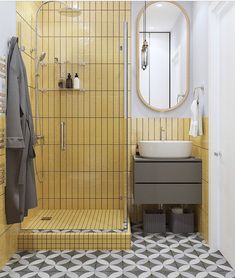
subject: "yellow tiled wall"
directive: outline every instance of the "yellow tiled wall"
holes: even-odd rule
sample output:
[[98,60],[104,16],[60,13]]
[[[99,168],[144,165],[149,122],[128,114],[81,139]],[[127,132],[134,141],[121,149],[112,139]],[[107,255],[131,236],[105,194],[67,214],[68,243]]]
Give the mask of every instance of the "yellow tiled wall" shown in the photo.
[[191,139],[193,143],[193,155],[198,157],[202,159],[202,181],[203,179],[202,186],[202,204],[197,206],[196,211],[197,209],[197,223],[198,229],[199,231],[206,240],[208,240],[208,118],[204,118],[203,121],[204,135],[200,137],[192,138]]
[[[41,207],[54,209],[65,208],[71,209],[82,208],[87,209],[91,208],[114,209],[122,208],[126,173],[125,152],[126,145],[123,94],[123,52],[121,48],[123,41],[123,23],[125,19],[130,22],[130,2],[106,1],[87,1],[78,3],[82,12],[79,17],[66,17],[58,13],[59,4],[51,3],[43,8],[43,17],[41,37],[43,50],[47,55],[45,60],[46,64],[42,68],[41,87],[45,91],[41,94],[41,117],[44,139],[42,164],[43,182],[41,189]],[[61,77],[66,78],[67,73],[75,74],[79,74],[82,91],[58,91],[58,82]],[[66,148],[64,152],[60,150],[60,122],[65,122],[65,140]],[[61,64],[55,63],[56,59]]]

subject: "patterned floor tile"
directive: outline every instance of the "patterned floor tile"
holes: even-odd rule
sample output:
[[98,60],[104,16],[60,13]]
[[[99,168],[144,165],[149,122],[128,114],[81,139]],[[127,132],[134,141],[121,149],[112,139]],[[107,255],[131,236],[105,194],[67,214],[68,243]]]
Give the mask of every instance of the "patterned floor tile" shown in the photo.
[[225,277],[228,278],[235,278],[235,270],[232,271],[228,273],[226,273]]
[[28,278],[32,277],[39,278],[54,278],[65,277],[65,274],[60,272],[52,272],[48,273],[40,271],[38,272],[31,271],[29,272],[23,271],[19,271],[17,272],[11,272],[9,273],[5,272],[4,274],[6,275],[2,276],[1,275],[2,273],[0,273],[0,278],[1,277],[19,278]]
[[133,271],[126,269],[127,270],[123,270],[122,278],[143,278],[152,277],[152,275],[150,269],[148,268],[149,269],[137,270]]
[[126,254],[128,255],[123,255],[123,270],[128,272],[139,271],[148,271],[150,267],[149,262],[149,256],[148,258],[147,254]]
[[153,255],[149,257],[150,259],[150,269],[152,274],[155,275],[159,272],[165,275],[166,276],[173,272],[178,272],[177,264],[176,263],[173,256],[168,254],[160,255],[154,257]]
[[226,278],[226,273],[209,272],[181,272],[181,277],[192,278],[213,278],[211,277],[216,278],[214,277],[221,278]]
[[152,276],[150,277],[166,278],[174,278],[181,277],[181,275],[179,271],[172,271],[174,272],[166,271],[163,270],[159,272],[152,272],[151,274]]
[[206,277],[229,278],[235,278],[235,272],[219,251],[211,249],[198,233],[185,235],[179,234],[166,233],[166,235],[158,234],[148,234],[144,236],[141,225],[132,226],[132,250],[122,251],[100,251],[96,250],[84,251],[79,250],[71,251],[67,250],[59,251],[47,251],[43,250],[32,252],[26,251],[16,253],[4,267],[0,273],[0,277],[11,277],[16,278],[20,277],[27,278],[31,277],[50,278],[48,277],[57,278],[63,277],[70,278],[142,278],[153,277],[166,278],[202,278]]
[[71,260],[74,254],[74,251],[70,251],[65,250],[61,251],[49,251],[47,255],[47,257],[41,267],[41,271],[46,272],[59,272],[66,273],[66,272],[68,269],[71,262]]
[[186,255],[187,254],[197,254],[195,250],[191,244],[189,243],[191,242],[186,242],[188,243],[175,243],[171,245],[170,244],[170,249],[173,254],[174,255],[178,254],[182,254]]
[[155,253],[155,251],[158,251],[162,253],[162,252],[166,252],[170,251],[170,248],[165,236],[159,235],[160,234],[156,235],[150,236],[149,235],[145,237],[146,244],[147,250],[148,251]]
[[97,259],[100,253],[97,251],[84,251],[78,250],[77,252],[76,250],[71,258],[71,259],[70,263],[68,267],[68,271],[72,272],[85,271],[90,272],[94,272],[96,267]]
[[108,251],[104,252],[100,252],[97,257],[97,261],[95,267],[98,272],[121,272],[123,267],[123,253],[119,251]]
[[197,255],[196,253],[192,253],[184,254],[180,253],[182,254],[178,254],[174,255],[174,257],[177,267],[180,272],[201,272],[206,271],[206,270],[203,263]]
[[19,252],[12,256],[12,257],[7,264],[2,270],[6,271],[10,270],[16,272],[27,271],[38,272],[47,258],[48,254],[48,251],[25,251],[23,252]]
[[203,263],[205,268],[206,268],[206,271],[211,272],[224,272],[228,273],[232,271],[234,271],[233,270],[230,265],[227,261],[219,251],[214,252],[214,251],[209,250],[208,253],[204,253],[199,255],[199,257]]

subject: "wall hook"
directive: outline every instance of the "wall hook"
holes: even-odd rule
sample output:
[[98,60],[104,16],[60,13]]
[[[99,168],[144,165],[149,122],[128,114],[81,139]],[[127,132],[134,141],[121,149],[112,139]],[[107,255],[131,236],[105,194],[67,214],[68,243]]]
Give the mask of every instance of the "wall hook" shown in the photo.
[[[203,84],[202,86],[195,87],[194,90],[193,96],[195,97],[196,95],[196,93],[199,89],[200,91],[204,96],[205,92],[205,88]],[[199,92],[198,95],[199,97]]]

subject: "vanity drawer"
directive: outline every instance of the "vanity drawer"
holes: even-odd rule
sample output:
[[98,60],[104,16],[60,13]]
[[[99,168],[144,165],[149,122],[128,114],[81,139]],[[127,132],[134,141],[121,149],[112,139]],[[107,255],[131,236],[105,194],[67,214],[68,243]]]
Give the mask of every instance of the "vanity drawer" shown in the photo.
[[191,183],[185,184],[140,184],[134,184],[134,196],[136,204],[200,204],[202,200],[201,201],[202,191],[202,184],[189,184]]
[[142,163],[134,163],[134,179],[135,183],[185,183],[201,183],[202,175],[202,171],[201,162],[160,162],[156,163],[148,162]]

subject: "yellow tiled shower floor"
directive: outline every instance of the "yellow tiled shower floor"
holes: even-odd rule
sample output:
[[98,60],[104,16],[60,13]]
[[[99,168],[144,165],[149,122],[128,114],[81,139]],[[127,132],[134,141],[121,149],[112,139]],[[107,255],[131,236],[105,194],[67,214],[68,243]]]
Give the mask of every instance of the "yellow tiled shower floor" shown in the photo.
[[123,223],[124,219],[123,210],[96,210],[98,209],[80,210],[58,209],[56,210],[38,210],[37,214],[33,216],[27,218],[21,226],[21,229],[26,230],[68,230],[66,229],[73,230],[118,230],[123,229]]

